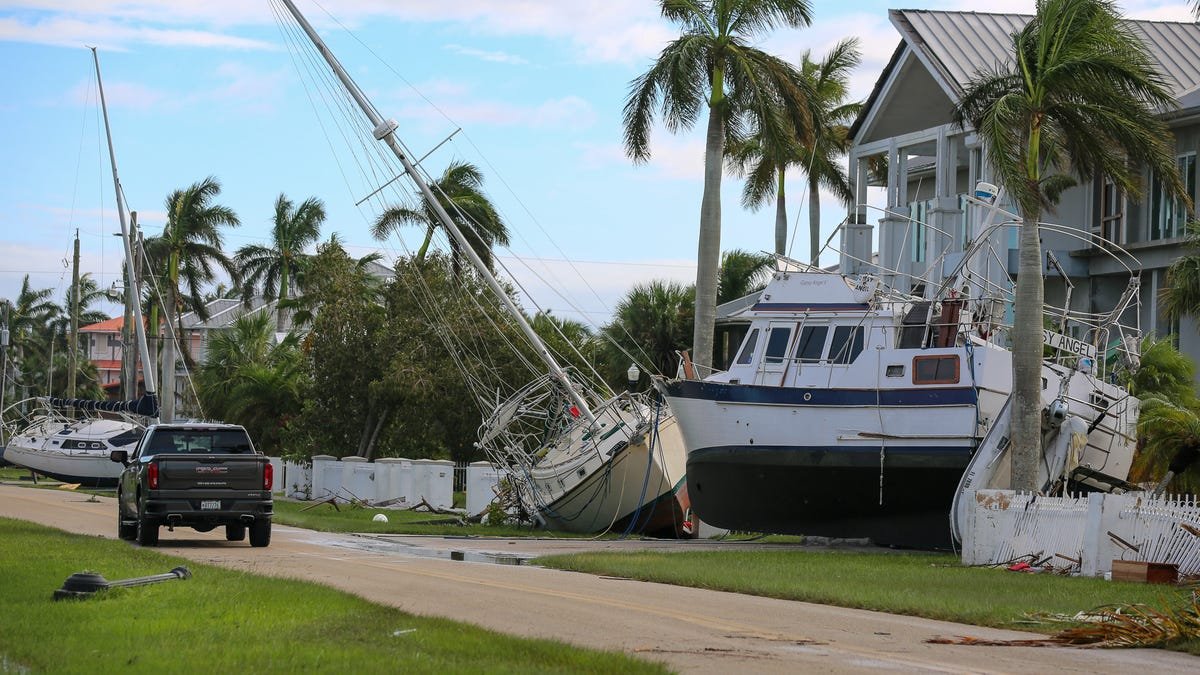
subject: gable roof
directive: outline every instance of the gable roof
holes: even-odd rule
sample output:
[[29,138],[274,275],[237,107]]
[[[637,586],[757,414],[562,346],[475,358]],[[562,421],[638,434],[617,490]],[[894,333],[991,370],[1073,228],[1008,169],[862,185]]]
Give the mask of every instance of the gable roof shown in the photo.
[[[860,127],[878,101],[886,82],[907,48],[911,50],[954,102],[959,100],[967,85],[977,73],[1011,64],[1011,35],[1021,29],[1032,19],[1032,15],[902,9],[889,10],[889,19],[901,34],[902,42],[878,79],[851,131],[851,136],[857,136]],[[1195,55],[1200,52],[1200,24],[1192,23],[1127,20],[1134,34],[1141,38],[1149,53],[1157,64],[1170,92],[1178,99],[1200,86],[1200,61]]]

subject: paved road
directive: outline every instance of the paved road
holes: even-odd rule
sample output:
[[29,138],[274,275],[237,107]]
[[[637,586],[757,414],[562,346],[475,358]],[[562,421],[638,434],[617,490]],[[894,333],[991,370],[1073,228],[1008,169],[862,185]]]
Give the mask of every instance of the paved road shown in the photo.
[[[771,672],[938,672],[1019,673],[1032,671],[1073,673],[1200,672],[1200,658],[1157,650],[1087,650],[1064,648],[975,647],[925,644],[924,639],[940,635],[970,635],[985,638],[1030,637],[1026,634],[900,616],[520,566],[448,560],[437,556],[453,551],[526,555],[556,549],[557,543],[424,537],[369,538],[325,534],[277,525],[270,548],[253,550],[247,544],[226,542],[218,532],[202,534],[190,530],[162,531],[161,549],[166,553],[231,568],[321,582],[412,613],[457,619],[515,635],[557,639],[582,646],[623,651],[665,663],[677,671],[690,673]],[[0,516],[24,519],[78,533],[115,537],[115,504],[112,498],[89,499],[85,494],[0,485]]]

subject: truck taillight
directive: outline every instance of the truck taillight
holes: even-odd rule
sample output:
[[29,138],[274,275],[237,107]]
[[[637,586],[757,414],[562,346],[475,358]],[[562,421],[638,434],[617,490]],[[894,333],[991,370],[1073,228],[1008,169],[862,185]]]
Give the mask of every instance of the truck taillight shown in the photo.
[[264,463],[263,476],[263,489],[269,491],[273,488],[273,466],[270,462]]
[[150,462],[147,467],[147,473],[148,485],[150,489],[157,489],[159,484],[159,465],[155,462]]

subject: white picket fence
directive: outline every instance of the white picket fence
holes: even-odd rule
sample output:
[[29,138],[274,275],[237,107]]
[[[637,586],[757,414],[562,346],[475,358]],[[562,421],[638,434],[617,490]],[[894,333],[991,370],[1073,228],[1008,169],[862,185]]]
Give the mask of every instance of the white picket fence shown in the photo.
[[[301,500],[322,500],[332,498],[342,501],[359,500],[371,504],[383,504],[397,508],[407,508],[425,501],[436,508],[449,508],[453,506],[454,463],[448,460],[384,458],[371,462],[363,458],[351,456],[339,459],[328,455],[313,456],[311,463],[298,463],[271,458],[275,473],[275,494]],[[466,511],[472,515],[482,512],[494,498],[500,482],[500,471],[488,462],[476,462],[466,466]]]
[[1200,574],[1200,505],[1195,497],[1152,497],[1146,493],[1134,492],[1119,495],[1098,493],[1077,497],[1045,497],[1004,490],[979,490],[973,496],[975,508],[971,511],[963,531],[963,563],[970,565],[1000,564],[1026,557],[1048,561],[1059,567],[1076,566],[1084,576],[1106,576],[1115,560],[1176,564],[1180,574]]

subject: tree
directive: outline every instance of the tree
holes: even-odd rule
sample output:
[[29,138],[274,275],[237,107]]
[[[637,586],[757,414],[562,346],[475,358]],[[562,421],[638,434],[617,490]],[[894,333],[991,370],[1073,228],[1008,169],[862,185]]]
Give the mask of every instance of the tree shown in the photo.
[[810,25],[812,14],[809,0],[660,0],[663,17],[682,25],[682,35],[668,44],[648,71],[632,81],[624,109],[624,143],[627,154],[637,163],[649,160],[649,135],[659,103],[666,127],[672,132],[692,129],[705,106],[708,110],[703,195],[701,200],[693,336],[694,358],[699,366],[709,366],[712,362],[721,219],[720,190],[726,141],[741,139],[747,118],[771,144],[783,147],[789,138],[809,136],[811,125],[808,115],[809,94],[798,72],[784,61],[752,46],[776,26],[799,27]]
[[785,139],[782,145],[775,144],[760,132],[742,142],[730,145],[729,163],[747,178],[743,191],[742,203],[745,207],[756,210],[774,197],[776,205],[775,250],[776,255],[786,255],[788,226],[785,193],[786,170],[790,166],[801,168],[807,176],[811,265],[818,265],[820,246],[820,187],[826,187],[848,205],[854,200],[845,167],[838,160],[850,148],[849,125],[863,108],[861,103],[846,103],[850,72],[862,62],[857,38],[840,41],[820,62],[813,61],[808,50],[802,55],[799,72],[810,93],[808,111],[812,124],[812,133],[808,140],[795,138]]
[[1164,287],[1160,292],[1160,305],[1168,318],[1177,319],[1184,315],[1200,317],[1200,222],[1190,220],[1186,227],[1186,240],[1185,247],[1188,252],[1175,260],[1167,270]]
[[304,250],[319,240],[321,226],[326,216],[324,204],[314,196],[296,206],[282,193],[276,199],[270,246],[253,244],[241,247],[234,257],[242,278],[243,300],[248,303],[258,289],[266,300],[278,300],[276,308],[276,333],[285,331],[285,311],[283,304],[292,297],[305,255]]
[[677,352],[688,348],[688,336],[693,332],[694,288],[672,281],[655,280],[644,284],[635,285],[616,306],[613,320],[603,329],[606,340],[605,375],[607,381],[622,388],[626,386],[626,370],[632,360],[656,373],[675,374],[679,360]]
[[13,302],[5,301],[9,305],[8,320],[13,362],[9,369],[23,376],[31,372],[27,359],[38,357],[48,359],[50,341],[53,333],[46,329],[62,311],[51,299],[52,289],[32,289],[28,273],[23,278],[21,289]]
[[[152,259],[164,266],[159,270],[166,297],[161,299],[165,322],[174,328],[167,334],[181,335],[182,327],[176,319],[189,309],[203,319],[208,318],[203,298],[202,286],[215,280],[217,268],[222,268],[236,283],[238,279],[237,267],[222,250],[221,228],[238,226],[240,222],[235,213],[227,207],[211,203],[221,190],[218,180],[210,176],[185,189],[172,192],[166,199],[167,221],[162,234],[145,242]],[[173,380],[175,365],[175,341],[168,339],[163,349],[162,368],[163,389],[162,416],[166,421],[174,418]]]
[[1148,53],[1108,0],[1038,0],[1035,18],[1012,36],[1013,62],[981,74],[971,82],[955,110],[956,123],[964,129],[969,123],[983,139],[990,165],[1018,207],[1022,220],[1013,332],[1013,488],[1025,490],[1036,489],[1040,444],[1042,321],[1043,296],[1042,255],[1037,226],[1043,209],[1052,208],[1063,191],[1075,182],[1071,175],[1086,179],[1103,172],[1134,199],[1141,193],[1135,165],[1149,166],[1172,194],[1183,193],[1172,150],[1173,137],[1155,112],[1172,106],[1174,101]]
[[296,336],[288,335],[276,345],[269,315],[262,313],[242,315],[228,328],[214,332],[208,345],[207,358],[196,374],[197,393],[206,416],[245,426],[259,449],[268,454],[277,454],[282,451],[281,434],[288,421],[300,411],[303,364]]
[[718,283],[718,303],[722,304],[760,291],[765,287],[767,279],[775,267],[775,259],[765,254],[755,254],[735,249],[723,254]]
[[[499,213],[482,189],[483,173],[473,164],[455,161],[450,164],[439,179],[429,186],[447,213],[462,232],[475,252],[490,270],[492,266],[492,247],[498,244],[504,246],[509,245],[509,233]],[[418,194],[421,205],[419,209],[397,206],[388,208],[378,218],[372,228],[372,234],[378,240],[383,240],[403,225],[416,225],[425,228],[425,237],[414,258],[418,263],[424,260],[435,231],[443,225],[432,207]],[[461,254],[457,242],[451,237],[450,248],[457,269]]]

